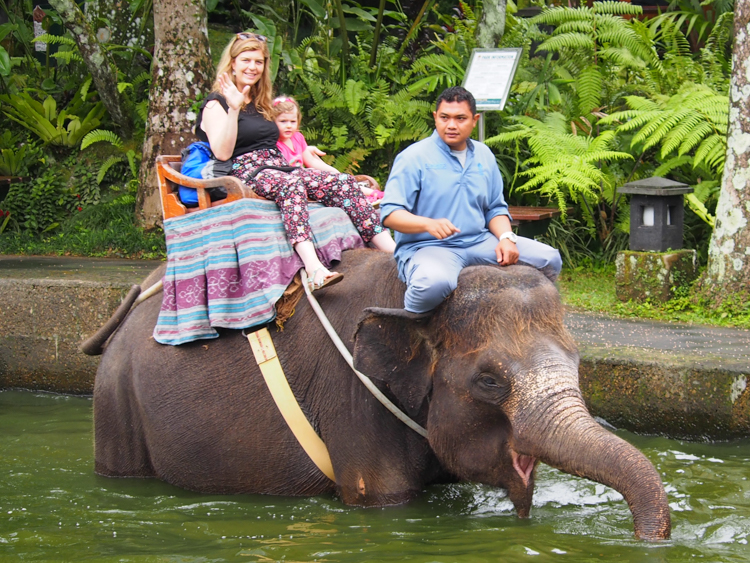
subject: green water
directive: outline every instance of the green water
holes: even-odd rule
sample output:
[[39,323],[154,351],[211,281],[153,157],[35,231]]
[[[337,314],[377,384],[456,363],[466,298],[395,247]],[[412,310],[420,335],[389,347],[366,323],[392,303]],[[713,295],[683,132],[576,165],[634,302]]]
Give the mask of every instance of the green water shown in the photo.
[[619,494],[603,486],[539,466],[532,519],[520,521],[502,491],[468,484],[430,487],[412,504],[382,509],[348,508],[332,497],[296,498],[257,496],[209,496],[190,493],[154,480],[110,479],[93,474],[92,399],[25,392],[0,391],[0,561],[92,561],[202,563],[230,561],[263,562],[354,561],[477,562],[489,561],[576,562],[601,561],[691,561],[730,562],[749,561],[750,511],[750,440],[713,444],[691,443],[619,433],[642,449],[663,475],[672,508],[673,539],[659,544],[647,544],[633,540],[631,515]]

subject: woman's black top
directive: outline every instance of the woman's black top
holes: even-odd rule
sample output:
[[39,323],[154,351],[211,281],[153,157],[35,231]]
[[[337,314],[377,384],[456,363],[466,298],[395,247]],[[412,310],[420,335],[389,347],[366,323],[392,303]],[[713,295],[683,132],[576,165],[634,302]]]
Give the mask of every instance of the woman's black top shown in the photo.
[[[232,158],[256,150],[275,148],[279,137],[279,131],[275,122],[266,120],[257,110],[252,102],[239,112],[237,138]],[[217,100],[228,113],[229,106],[222,95],[211,92],[203,102],[197,118],[195,131],[197,136],[201,141],[208,142],[207,134],[200,128],[204,107],[210,100]]]

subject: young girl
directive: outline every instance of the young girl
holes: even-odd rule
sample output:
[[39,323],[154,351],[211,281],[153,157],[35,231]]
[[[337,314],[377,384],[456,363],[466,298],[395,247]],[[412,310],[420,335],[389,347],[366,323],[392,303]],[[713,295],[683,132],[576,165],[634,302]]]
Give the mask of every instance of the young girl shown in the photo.
[[[292,97],[281,96],[273,99],[273,116],[280,133],[277,146],[291,166],[301,166],[335,174],[341,173],[326,163],[319,157],[326,154],[314,146],[308,146],[304,137],[299,131],[301,119],[301,112],[298,104]],[[377,207],[376,203],[383,197],[383,192],[360,185],[361,190],[373,207]]]

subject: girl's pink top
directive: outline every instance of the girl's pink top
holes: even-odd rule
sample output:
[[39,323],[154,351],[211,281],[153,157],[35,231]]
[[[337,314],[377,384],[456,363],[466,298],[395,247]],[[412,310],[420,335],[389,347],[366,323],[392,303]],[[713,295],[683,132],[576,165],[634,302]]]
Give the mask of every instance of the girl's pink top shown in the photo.
[[[296,132],[292,135],[291,139],[294,149],[289,148],[285,143],[280,140],[277,143],[277,147],[282,153],[290,165],[299,166],[303,166],[303,163],[301,159],[302,154],[307,147],[308,146],[304,137],[300,132]],[[297,161],[293,163],[292,160],[297,158]]]

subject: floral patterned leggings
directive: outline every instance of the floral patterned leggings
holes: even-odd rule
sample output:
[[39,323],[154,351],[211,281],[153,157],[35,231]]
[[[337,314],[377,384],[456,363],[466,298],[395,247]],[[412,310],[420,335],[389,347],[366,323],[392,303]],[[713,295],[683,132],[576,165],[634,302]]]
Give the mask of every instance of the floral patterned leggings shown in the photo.
[[378,212],[374,210],[357,185],[353,176],[346,174],[335,174],[307,168],[299,168],[289,173],[271,169],[266,169],[260,172],[251,180],[251,175],[259,166],[290,166],[277,148],[251,151],[235,158],[232,173],[253,189],[258,195],[276,202],[280,210],[287,236],[292,246],[304,241],[312,239],[307,203],[308,199],[319,202],[328,207],[339,207],[345,211],[366,243],[384,230]]

